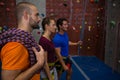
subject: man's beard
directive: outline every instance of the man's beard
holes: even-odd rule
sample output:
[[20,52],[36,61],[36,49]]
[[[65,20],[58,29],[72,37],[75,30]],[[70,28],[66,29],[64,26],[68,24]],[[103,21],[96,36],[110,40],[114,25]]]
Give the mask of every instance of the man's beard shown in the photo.
[[37,22],[31,18],[30,23],[31,28],[34,29],[39,29],[39,27],[38,22]]
[[40,28],[38,24],[31,27],[34,29],[39,29]]
[[63,28],[61,30],[65,32],[68,30]]

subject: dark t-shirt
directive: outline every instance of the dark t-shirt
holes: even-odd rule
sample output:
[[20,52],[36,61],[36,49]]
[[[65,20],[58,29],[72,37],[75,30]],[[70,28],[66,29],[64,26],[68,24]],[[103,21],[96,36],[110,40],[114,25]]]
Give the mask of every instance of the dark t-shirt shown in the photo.
[[56,59],[55,48],[53,42],[42,36],[41,37],[39,41],[39,44],[42,46],[45,51],[47,51],[48,55],[47,53],[48,58],[47,56],[48,62],[49,63],[55,62],[57,58]]

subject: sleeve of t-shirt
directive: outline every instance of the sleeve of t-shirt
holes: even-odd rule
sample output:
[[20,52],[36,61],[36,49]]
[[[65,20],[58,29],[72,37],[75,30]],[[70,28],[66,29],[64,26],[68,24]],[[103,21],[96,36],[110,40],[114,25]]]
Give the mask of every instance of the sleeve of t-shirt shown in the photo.
[[2,69],[11,70],[17,70],[18,69],[22,70],[27,68],[29,64],[29,58],[27,49],[22,45],[20,43],[14,42],[10,42],[8,43],[2,48],[1,53],[2,67]]
[[42,39],[40,39],[39,43],[45,51],[47,50],[47,46],[45,45],[47,45],[45,41]]
[[61,47],[61,43],[62,44],[60,40],[54,38],[53,41],[54,45],[56,48]]

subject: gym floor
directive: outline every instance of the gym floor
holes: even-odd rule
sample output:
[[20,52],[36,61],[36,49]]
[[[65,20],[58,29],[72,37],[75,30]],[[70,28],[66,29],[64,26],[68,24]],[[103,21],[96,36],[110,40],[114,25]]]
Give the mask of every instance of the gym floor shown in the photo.
[[[73,63],[72,66],[73,71],[72,75],[71,80],[120,80],[120,74],[112,70],[113,69],[108,66],[103,62],[96,57],[94,56],[72,56],[71,59]],[[64,72],[61,77],[61,80],[66,80],[65,78],[66,72]]]

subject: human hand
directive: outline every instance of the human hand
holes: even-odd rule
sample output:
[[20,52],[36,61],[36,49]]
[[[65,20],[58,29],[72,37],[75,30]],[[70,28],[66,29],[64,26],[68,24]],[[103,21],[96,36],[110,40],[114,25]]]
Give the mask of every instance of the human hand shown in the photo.
[[64,65],[66,66],[63,67],[66,72],[68,70],[68,66]]
[[43,65],[45,61],[45,53],[42,47],[39,45],[40,51],[38,52],[35,47],[32,47],[33,50],[35,54],[37,61],[37,62],[39,65]]
[[82,41],[78,41],[77,43],[78,45],[82,45],[83,42]]

